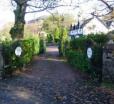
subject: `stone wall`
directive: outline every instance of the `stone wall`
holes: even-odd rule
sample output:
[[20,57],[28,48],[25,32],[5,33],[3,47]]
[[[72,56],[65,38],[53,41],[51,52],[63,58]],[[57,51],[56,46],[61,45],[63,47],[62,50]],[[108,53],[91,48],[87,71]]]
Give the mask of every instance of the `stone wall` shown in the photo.
[[103,54],[103,74],[102,72],[103,76],[103,81],[114,82],[114,44],[108,44],[104,47]]

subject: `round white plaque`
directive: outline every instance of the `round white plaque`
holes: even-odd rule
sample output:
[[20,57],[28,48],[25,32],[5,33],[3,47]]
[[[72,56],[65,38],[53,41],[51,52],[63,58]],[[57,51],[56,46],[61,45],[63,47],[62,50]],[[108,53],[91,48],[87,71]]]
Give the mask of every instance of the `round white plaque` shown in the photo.
[[15,53],[16,56],[21,56],[22,52],[22,49],[19,45],[17,48],[16,46]]
[[92,56],[92,49],[89,47],[87,50],[87,57],[90,59]]

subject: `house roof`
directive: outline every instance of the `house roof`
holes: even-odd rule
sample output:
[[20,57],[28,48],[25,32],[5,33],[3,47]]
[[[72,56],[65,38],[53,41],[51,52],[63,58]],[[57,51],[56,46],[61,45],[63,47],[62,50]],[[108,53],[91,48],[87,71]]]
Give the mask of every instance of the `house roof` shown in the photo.
[[70,30],[73,30],[77,29],[82,28],[82,27],[79,21],[78,22],[78,23],[70,26]]
[[83,27],[93,19],[95,18],[99,21],[108,29],[109,29],[113,21],[112,20],[106,21],[107,20],[102,20],[102,19],[96,16],[94,16],[91,18],[86,20],[82,23],[82,27]]
[[83,21],[78,21],[78,23],[70,26],[70,30],[74,30],[77,29],[82,28],[94,18],[90,18],[88,19],[87,19]]
[[93,16],[92,18],[87,19],[83,21],[79,21],[81,22],[77,21],[79,22],[75,25],[71,25],[70,30],[76,30],[74,29],[85,28],[83,27],[87,25],[85,24],[88,24],[91,20],[95,18],[99,21],[108,29],[109,29],[113,21],[112,20],[106,21],[107,20],[102,20],[98,17],[97,16]]
[[107,28],[109,29],[111,25],[111,23],[114,21],[108,20],[110,21],[102,20],[98,17],[96,16],[95,15],[96,19],[97,19]]
[[94,18],[90,18],[88,19],[87,19],[82,22],[80,27],[82,28]]

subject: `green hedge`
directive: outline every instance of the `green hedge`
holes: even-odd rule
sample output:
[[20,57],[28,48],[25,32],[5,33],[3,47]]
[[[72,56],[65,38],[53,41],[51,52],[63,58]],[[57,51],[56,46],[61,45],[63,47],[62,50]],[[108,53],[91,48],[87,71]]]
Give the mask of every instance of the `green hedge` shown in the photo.
[[70,64],[76,68],[84,72],[90,72],[90,65],[89,61],[83,52],[79,51],[70,50],[66,52],[67,59]]
[[[28,39],[15,41],[6,42],[6,40],[3,44],[2,42],[3,46],[3,54],[5,63],[5,67],[4,67],[5,69],[3,71],[3,75],[8,74],[13,74],[11,73],[17,69],[20,69],[25,65],[29,63],[32,59],[33,56],[39,54],[40,48],[40,39],[38,38],[30,38],[32,39]],[[16,56],[15,54],[15,50],[17,46],[21,46],[22,50],[22,53],[20,57]]]
[[65,56],[65,51],[68,46],[68,32],[67,28],[61,28],[60,40],[59,38],[58,43],[59,55],[61,56]]
[[46,52],[46,40],[45,39],[41,37],[40,40],[40,44],[39,53],[41,54]]
[[[87,72],[93,75],[98,76],[100,74],[101,76],[102,64],[102,57],[103,51],[102,53],[102,48],[108,40],[108,39],[107,35],[102,34],[98,34],[94,35],[90,34],[92,35],[84,36],[80,37],[70,41],[70,47],[67,51],[66,49],[66,57],[69,63],[77,69],[81,70],[82,71]],[[87,48],[90,47],[91,47],[93,51],[93,54],[91,59],[89,60],[87,57]]]

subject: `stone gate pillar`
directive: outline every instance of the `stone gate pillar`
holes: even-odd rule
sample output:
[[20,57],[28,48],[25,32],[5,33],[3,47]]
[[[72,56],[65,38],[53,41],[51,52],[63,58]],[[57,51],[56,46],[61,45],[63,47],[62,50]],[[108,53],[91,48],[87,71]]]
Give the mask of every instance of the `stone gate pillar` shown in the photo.
[[114,82],[114,43],[112,44],[108,44],[104,47],[103,54],[103,74],[102,72],[103,76],[102,74],[103,78],[103,81]]

